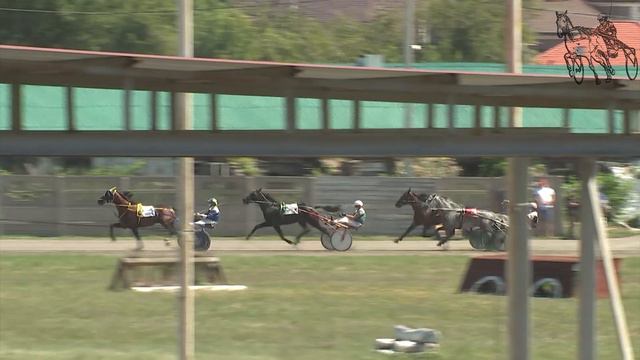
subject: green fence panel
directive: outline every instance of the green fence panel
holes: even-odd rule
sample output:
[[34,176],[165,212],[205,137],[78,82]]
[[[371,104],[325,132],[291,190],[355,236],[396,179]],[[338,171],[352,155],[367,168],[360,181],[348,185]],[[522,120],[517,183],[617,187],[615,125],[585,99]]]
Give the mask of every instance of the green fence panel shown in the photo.
[[285,129],[285,99],[281,97],[266,97],[252,96],[230,95],[221,95],[218,102],[219,106],[219,128],[222,130],[281,130]]
[[0,130],[10,130],[11,126],[11,107],[10,86],[7,84],[0,84]]
[[297,98],[296,101],[296,105],[297,129],[322,129],[322,118],[321,101],[320,99],[306,98]]
[[65,88],[62,87],[26,85],[22,87],[23,93],[23,118],[22,126],[24,130],[67,130],[66,113],[66,103]]

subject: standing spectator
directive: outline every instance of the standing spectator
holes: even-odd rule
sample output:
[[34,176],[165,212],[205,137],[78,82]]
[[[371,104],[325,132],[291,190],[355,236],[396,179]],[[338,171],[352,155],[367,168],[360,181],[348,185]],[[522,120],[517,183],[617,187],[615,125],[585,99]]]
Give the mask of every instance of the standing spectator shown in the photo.
[[556,199],[556,193],[554,189],[549,186],[548,178],[541,178],[538,183],[538,187],[535,192],[534,196],[538,208],[539,222],[541,235],[546,236],[550,236],[554,234],[554,211]]

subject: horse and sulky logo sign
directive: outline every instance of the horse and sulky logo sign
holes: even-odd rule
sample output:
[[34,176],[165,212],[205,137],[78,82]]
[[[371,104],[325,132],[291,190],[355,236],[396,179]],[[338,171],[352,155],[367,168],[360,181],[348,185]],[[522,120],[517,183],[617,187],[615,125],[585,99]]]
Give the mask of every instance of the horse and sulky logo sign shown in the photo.
[[579,26],[574,26],[566,11],[562,12],[556,12],[556,28],[558,37],[563,38],[566,51],[564,58],[569,75],[578,85],[584,81],[585,65],[593,72],[596,84],[602,83],[595,68],[602,67],[606,75],[605,82],[610,82],[615,74],[615,70],[611,63],[611,59],[623,56],[627,79],[634,80],[638,75],[638,60],[635,48],[629,46],[618,39],[616,26],[610,21],[608,16],[604,15],[598,16],[598,26],[594,28]]

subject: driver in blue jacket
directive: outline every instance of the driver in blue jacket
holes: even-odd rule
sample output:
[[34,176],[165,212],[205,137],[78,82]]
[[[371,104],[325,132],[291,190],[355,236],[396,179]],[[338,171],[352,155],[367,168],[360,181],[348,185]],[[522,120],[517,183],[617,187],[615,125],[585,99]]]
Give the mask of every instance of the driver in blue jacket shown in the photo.
[[199,225],[203,227],[209,227],[213,228],[219,221],[220,217],[220,211],[218,207],[218,200],[213,198],[208,199],[209,208],[203,213],[198,213],[195,215],[201,219],[194,223],[195,225]]

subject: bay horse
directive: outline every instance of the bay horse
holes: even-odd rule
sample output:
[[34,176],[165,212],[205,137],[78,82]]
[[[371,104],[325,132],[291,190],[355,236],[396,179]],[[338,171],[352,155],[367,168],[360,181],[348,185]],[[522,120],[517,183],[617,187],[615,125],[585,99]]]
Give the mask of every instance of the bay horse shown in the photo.
[[116,240],[114,233],[114,228],[130,229],[136,238],[137,245],[136,250],[141,250],[144,246],[138,231],[138,227],[144,227],[151,226],[158,223],[168,230],[171,235],[178,235],[175,228],[176,214],[175,209],[163,206],[154,206],[155,210],[155,215],[150,217],[140,217],[138,214],[138,207],[139,203],[131,201],[132,194],[128,192],[120,192],[114,187],[105,192],[98,200],[98,205],[103,205],[106,203],[113,203],[116,207],[118,215],[119,221],[110,225],[110,236],[113,242]]
[[[247,236],[246,239],[250,238],[256,230],[265,227],[272,226],[283,240],[289,244],[298,244],[301,237],[309,232],[308,224],[331,237],[331,234],[321,222],[322,215],[313,208],[302,203],[298,203],[298,213],[284,215],[281,210],[281,203],[276,200],[269,194],[265,192],[260,188],[252,192],[246,197],[242,199],[244,204],[256,203],[259,206],[263,214],[264,222],[257,224]],[[294,242],[287,239],[283,234],[280,226],[297,223],[303,227],[303,231],[297,235]]]

